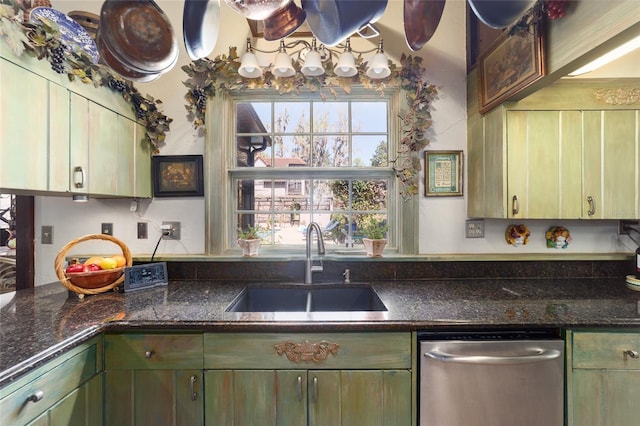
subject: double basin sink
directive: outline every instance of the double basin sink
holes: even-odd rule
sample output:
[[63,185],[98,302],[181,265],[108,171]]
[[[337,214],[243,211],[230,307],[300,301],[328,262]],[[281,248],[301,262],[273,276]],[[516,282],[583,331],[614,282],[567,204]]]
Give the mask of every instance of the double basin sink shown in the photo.
[[336,312],[375,312],[388,311],[386,307],[376,292],[370,285],[324,284],[281,284],[268,286],[260,285],[246,287],[240,292],[227,308],[225,312],[260,312],[271,313],[275,312],[294,313],[302,312],[307,313]]

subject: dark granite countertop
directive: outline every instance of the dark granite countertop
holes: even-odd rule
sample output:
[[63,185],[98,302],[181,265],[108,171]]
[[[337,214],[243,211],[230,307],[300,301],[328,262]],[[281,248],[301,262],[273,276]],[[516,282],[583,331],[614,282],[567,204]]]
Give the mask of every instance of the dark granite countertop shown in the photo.
[[239,318],[223,313],[226,307],[246,284],[202,281],[172,281],[169,285],[125,294],[111,292],[80,299],[57,282],[19,292],[0,309],[0,387],[60,353],[104,331],[115,330],[190,330],[216,332],[225,331],[313,331],[416,330],[449,327],[489,328],[518,327],[633,327],[640,330],[640,293],[627,288],[623,279],[607,278],[573,279],[482,279],[375,282],[371,283],[387,307],[389,312],[349,317],[339,314],[328,314],[312,317],[284,315],[278,317],[255,315]]

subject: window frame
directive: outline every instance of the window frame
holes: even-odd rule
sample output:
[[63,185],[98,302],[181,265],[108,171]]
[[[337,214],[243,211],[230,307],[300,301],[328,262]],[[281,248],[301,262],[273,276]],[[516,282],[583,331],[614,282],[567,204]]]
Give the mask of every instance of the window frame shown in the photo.
[[[235,93],[217,93],[215,97],[209,99],[207,106],[205,144],[205,186],[205,249],[207,254],[214,256],[240,254],[240,249],[235,245],[234,212],[235,198],[232,183],[236,178],[252,178],[264,176],[264,169],[237,168],[235,154],[235,132],[236,126],[235,103],[242,101],[286,101],[288,95],[281,95],[273,90],[253,90]],[[391,168],[358,167],[339,168],[341,179],[370,179],[374,170],[389,181],[387,210],[391,229],[392,229],[388,252],[400,254],[416,254],[418,245],[416,233],[417,225],[417,199],[403,200],[398,191],[397,180]],[[397,118],[403,93],[398,89],[389,89],[383,94],[359,87],[353,87],[350,94],[336,94],[335,101],[368,101],[384,99],[388,102],[388,151],[390,161],[397,149],[400,137],[400,124]],[[294,172],[302,179],[327,177],[334,178],[336,169],[323,169],[302,168],[293,170],[271,170],[269,178],[291,177]],[[301,252],[298,246],[276,246],[267,246],[261,254],[261,258]],[[323,95],[310,91],[301,91],[299,95],[303,101],[323,101]]]

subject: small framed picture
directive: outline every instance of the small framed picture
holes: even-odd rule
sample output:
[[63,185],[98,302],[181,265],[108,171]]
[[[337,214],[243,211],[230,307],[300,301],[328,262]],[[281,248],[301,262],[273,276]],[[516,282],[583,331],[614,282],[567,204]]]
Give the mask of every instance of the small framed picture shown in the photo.
[[183,197],[204,196],[203,173],[203,155],[188,155],[184,156],[153,156],[153,169],[154,197]]
[[463,196],[463,181],[462,177],[463,165],[463,151],[425,151],[425,196]]
[[537,22],[530,25],[526,31],[518,31],[514,33],[506,30],[478,60],[478,68],[479,86],[478,90],[479,100],[479,112],[484,114],[541,78],[546,74],[545,59],[545,31],[543,22]]

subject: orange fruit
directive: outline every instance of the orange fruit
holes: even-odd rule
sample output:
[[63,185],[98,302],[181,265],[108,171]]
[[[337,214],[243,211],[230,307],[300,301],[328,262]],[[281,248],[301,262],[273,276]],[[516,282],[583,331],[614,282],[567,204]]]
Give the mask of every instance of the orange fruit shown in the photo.
[[91,257],[84,262],[85,265],[95,264],[100,265],[103,259],[102,257],[98,256],[94,256],[92,257]]
[[116,260],[117,266],[115,267],[121,267],[125,266],[126,262],[126,258],[122,255],[115,255],[111,257],[115,260]]

